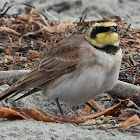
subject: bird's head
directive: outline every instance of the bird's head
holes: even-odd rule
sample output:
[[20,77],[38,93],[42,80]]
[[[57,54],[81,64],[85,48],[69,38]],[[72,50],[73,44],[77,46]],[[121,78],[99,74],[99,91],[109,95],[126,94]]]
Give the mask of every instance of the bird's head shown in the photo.
[[104,51],[108,53],[114,53],[118,50],[119,50],[120,37],[119,36],[117,29],[117,25],[116,23],[109,20],[103,20],[99,21],[92,25],[87,31],[85,37],[86,40],[96,48]]

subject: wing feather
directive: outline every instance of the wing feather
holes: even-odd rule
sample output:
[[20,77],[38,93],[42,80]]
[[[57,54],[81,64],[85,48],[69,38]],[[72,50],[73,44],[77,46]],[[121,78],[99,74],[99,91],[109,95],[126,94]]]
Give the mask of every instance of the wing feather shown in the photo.
[[0,95],[0,100],[12,94],[18,90],[18,91],[22,91],[29,88],[36,88],[45,83],[49,82],[65,73],[70,72],[70,71],[75,69],[77,65],[80,61],[82,57],[82,51],[80,51],[80,48],[81,40],[85,41],[84,40],[84,35],[73,35],[75,36],[68,37],[55,44],[53,47],[46,51],[40,61],[40,63],[27,74],[21,78],[8,89]]

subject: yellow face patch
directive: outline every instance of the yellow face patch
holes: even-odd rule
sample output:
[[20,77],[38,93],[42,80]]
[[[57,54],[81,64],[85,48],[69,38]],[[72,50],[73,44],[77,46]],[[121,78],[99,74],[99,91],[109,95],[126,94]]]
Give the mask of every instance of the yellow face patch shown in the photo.
[[120,39],[119,38],[119,34],[116,32],[107,32],[109,31],[105,32],[98,32],[100,33],[96,32],[98,33],[95,32],[95,37],[91,37],[91,33],[94,33],[92,32],[95,28],[96,30],[96,27],[112,27],[117,26],[117,24],[113,22],[102,22],[100,23],[96,23],[90,27],[86,34],[85,39],[86,37],[86,41],[87,39],[91,44],[101,48],[102,47],[106,45],[111,45],[118,46],[119,44]]
[[119,37],[117,33],[113,32],[111,33],[101,33],[97,34],[95,40],[94,38],[90,38],[89,42],[90,41],[93,45],[100,47],[107,45],[115,45],[116,46],[117,45],[118,47],[119,43]]

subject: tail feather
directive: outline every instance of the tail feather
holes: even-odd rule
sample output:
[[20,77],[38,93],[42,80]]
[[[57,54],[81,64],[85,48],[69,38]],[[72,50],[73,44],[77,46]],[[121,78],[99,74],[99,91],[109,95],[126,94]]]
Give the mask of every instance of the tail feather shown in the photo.
[[40,90],[36,88],[35,88],[26,93],[14,100],[15,101],[19,100],[34,93]]
[[14,97],[15,96],[20,92],[24,90],[22,89],[15,85],[17,84],[15,83],[11,86],[5,91],[1,93],[0,94],[0,101],[10,96],[10,98]]
[[7,90],[6,91],[0,94],[0,101],[11,95],[15,92],[17,91],[15,90],[10,90],[12,91]]
[[[9,98],[12,98],[18,94],[19,93],[23,91],[24,90],[19,90],[15,88],[16,89],[12,89],[10,88],[8,89],[2,93],[0,95],[0,101],[8,97],[9,96],[11,97]],[[16,101],[30,95],[40,90],[36,88],[33,88],[33,89],[29,91],[15,100]],[[11,95],[12,96],[10,96],[10,95]]]
[[9,97],[12,98],[16,96],[17,94],[21,92],[22,91],[17,90],[14,94]]
[[[10,87],[5,91],[1,93],[0,94],[0,101],[4,99],[9,96],[10,96],[10,98],[14,97],[15,96],[19,93],[23,91],[24,90],[30,89],[31,88],[38,87],[43,80],[43,82],[47,79],[46,76],[46,72],[39,73],[41,72],[38,71],[38,67],[36,67],[27,74],[23,76]],[[33,94],[34,92],[38,90],[35,88],[37,90],[30,90],[29,93],[30,95],[32,91]],[[25,95],[28,96],[28,94],[26,93],[25,92],[24,98],[25,96]]]

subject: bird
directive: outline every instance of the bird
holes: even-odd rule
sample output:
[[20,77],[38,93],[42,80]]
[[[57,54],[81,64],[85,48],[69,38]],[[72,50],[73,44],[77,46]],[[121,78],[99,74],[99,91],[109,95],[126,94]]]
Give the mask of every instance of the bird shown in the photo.
[[10,96],[12,97],[16,95],[25,90],[29,90],[25,94],[18,98],[17,100],[41,90],[45,97],[51,100],[55,100],[57,104],[61,114],[63,114],[59,102],[60,101],[68,105],[78,105],[87,103],[87,101],[102,93],[111,89],[115,86],[118,78],[121,65],[122,55],[122,51],[119,45],[120,41],[120,37],[117,29],[117,25],[114,21],[108,20],[98,20],[92,25],[87,29],[86,33],[76,34],[66,37],[60,41],[56,43],[51,47],[45,51],[39,62],[37,66],[33,67],[30,72],[22,77],[12,85],[5,91],[0,94],[0,101]]

